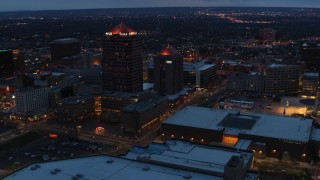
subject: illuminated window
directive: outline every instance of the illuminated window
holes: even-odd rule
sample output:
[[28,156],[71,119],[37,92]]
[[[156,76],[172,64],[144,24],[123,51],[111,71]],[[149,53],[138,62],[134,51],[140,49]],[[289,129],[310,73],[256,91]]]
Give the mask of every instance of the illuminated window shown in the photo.
[[238,140],[238,137],[237,136],[227,135],[223,135],[223,137],[222,142],[228,144],[236,144]]

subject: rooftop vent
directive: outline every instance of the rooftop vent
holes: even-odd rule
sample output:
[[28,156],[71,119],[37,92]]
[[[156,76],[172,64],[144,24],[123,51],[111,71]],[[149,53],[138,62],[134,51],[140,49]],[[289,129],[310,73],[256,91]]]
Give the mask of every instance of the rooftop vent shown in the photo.
[[37,164],[33,166],[29,169],[33,170],[36,170],[41,167],[41,166]]
[[142,168],[142,170],[147,171],[151,170],[150,169],[150,167],[148,166],[146,166]]
[[113,163],[115,161],[112,159],[110,159],[105,162],[107,163]]
[[75,175],[77,176],[75,177],[81,178],[85,175],[79,173]]
[[60,170],[62,169],[57,168],[53,170],[50,172],[50,173],[54,175],[62,171]]
[[193,177],[189,174],[187,174],[183,176],[183,179],[191,179]]

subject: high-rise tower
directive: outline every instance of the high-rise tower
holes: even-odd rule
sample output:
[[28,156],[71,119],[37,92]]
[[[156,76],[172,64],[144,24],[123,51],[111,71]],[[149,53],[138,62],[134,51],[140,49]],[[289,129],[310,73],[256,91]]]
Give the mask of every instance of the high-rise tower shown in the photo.
[[14,68],[13,55],[13,51],[8,49],[4,50],[0,49],[0,78],[14,75]]
[[177,93],[181,91],[183,87],[183,58],[178,52],[178,51],[173,48],[169,46],[167,46],[167,47],[160,51],[154,61],[154,70],[155,86],[155,90],[161,95],[172,95]]
[[137,36],[137,32],[132,29],[121,23],[115,27],[105,34],[103,41],[103,58],[101,64],[103,68],[103,86],[104,90],[126,92],[138,92],[143,90],[143,67],[142,46],[140,38]]

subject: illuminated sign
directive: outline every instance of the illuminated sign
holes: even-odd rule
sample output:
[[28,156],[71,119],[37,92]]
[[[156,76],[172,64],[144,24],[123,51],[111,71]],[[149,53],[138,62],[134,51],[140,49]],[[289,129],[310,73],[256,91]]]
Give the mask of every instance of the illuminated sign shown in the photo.
[[137,35],[137,32],[121,33],[123,32],[118,33],[108,32],[106,32],[106,35],[109,36],[119,34],[117,35],[124,36],[130,36]]

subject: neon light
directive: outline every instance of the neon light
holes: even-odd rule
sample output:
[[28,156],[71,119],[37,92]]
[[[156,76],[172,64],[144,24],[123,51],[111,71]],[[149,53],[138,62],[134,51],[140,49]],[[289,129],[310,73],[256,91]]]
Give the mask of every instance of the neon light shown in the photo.
[[10,49],[8,50],[0,50],[0,53],[5,52],[13,51]]

